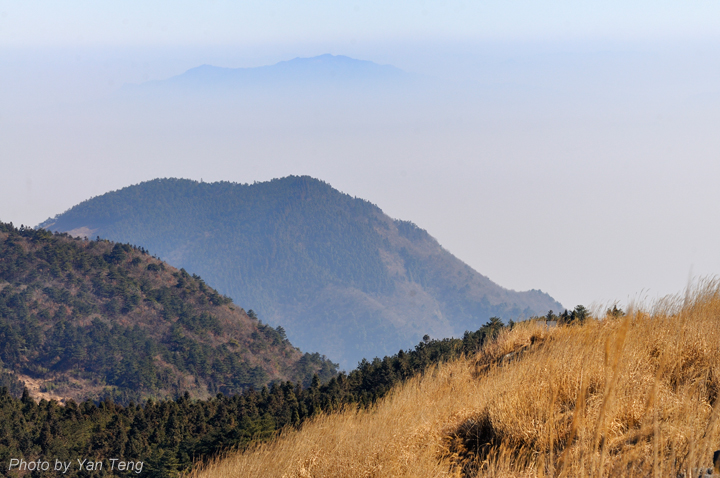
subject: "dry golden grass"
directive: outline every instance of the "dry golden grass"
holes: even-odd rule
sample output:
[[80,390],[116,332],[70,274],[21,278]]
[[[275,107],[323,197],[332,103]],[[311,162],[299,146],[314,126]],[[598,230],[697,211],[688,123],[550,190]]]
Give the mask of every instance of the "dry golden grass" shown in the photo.
[[688,297],[664,299],[649,310],[637,310],[624,317],[590,320],[585,324],[548,329],[541,323],[523,323],[508,331],[476,357],[445,364],[401,386],[370,411],[351,411],[315,418],[299,431],[287,431],[274,441],[245,452],[233,454],[193,471],[192,478],[258,477],[444,477],[451,476],[510,477],[688,476],[688,470],[711,467],[712,452],[720,447],[718,392],[720,388],[720,282],[707,282]]

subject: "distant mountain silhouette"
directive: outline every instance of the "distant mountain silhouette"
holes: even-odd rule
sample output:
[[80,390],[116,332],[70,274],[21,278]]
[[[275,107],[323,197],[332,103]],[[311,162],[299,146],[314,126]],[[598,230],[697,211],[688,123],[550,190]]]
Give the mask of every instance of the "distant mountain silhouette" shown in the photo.
[[276,91],[280,88],[297,87],[304,88],[353,87],[402,86],[421,80],[421,76],[408,73],[389,65],[380,65],[373,62],[354,59],[346,56],[335,56],[326,54],[310,58],[297,58],[272,65],[252,68],[227,68],[208,65],[202,65],[165,80],[152,81],[136,85],[125,85],[122,89],[126,92],[150,92],[182,90],[189,90],[197,92],[222,90],[225,94],[228,90],[247,89],[266,89]]
[[315,178],[294,176],[248,185],[225,182],[207,183],[178,179],[159,179],[131,186],[86,201],[40,225],[51,230],[142,245],[177,267],[202,275],[209,284],[247,308],[254,309],[264,321],[284,327],[291,342],[304,350],[320,351],[346,368],[354,367],[360,359],[391,354],[417,343],[426,333],[434,337],[461,336],[465,330],[476,330],[492,316],[515,320],[535,314],[562,310],[562,306],[547,294],[537,290],[518,292],[502,288],[446,251],[424,230],[411,223],[391,219],[376,206],[364,200],[347,196]]

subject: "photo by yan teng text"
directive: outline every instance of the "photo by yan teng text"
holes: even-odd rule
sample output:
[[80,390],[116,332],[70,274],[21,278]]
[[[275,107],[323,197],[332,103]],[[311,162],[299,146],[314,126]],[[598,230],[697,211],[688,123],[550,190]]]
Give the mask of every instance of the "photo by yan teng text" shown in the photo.
[[8,471],[48,471],[53,470],[63,474],[72,468],[82,471],[99,471],[104,469],[108,471],[133,472],[138,474],[142,472],[143,465],[143,461],[124,461],[119,459],[113,458],[106,460],[94,461],[86,459],[82,460],[78,459],[65,462],[55,459],[53,463],[49,461],[26,461],[22,459],[12,458],[9,463]]

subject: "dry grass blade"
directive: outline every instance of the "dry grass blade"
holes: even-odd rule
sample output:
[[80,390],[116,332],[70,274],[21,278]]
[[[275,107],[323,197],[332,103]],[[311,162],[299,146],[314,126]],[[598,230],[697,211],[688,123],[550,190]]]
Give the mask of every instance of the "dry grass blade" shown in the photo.
[[568,455],[576,439],[580,424],[584,418],[586,394],[588,390],[587,375],[583,374],[581,376],[581,386],[578,392],[575,404],[575,408],[573,413],[573,417],[567,442],[564,450],[558,461],[561,468],[559,478],[567,477],[570,469],[568,466]]

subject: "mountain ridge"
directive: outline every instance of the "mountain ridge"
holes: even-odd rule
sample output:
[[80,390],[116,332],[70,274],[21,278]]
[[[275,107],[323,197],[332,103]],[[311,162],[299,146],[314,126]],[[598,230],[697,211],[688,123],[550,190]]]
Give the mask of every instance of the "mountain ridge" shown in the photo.
[[324,182],[307,176],[291,176],[266,182],[242,185],[228,182],[208,183],[175,179],[153,180],[109,193],[84,202],[40,225],[53,230],[78,232],[80,227],[100,236],[146,245],[171,263],[200,274],[221,292],[257,311],[266,321],[285,328],[292,342],[305,349],[318,350],[347,368],[362,359],[392,354],[417,342],[426,334],[436,337],[461,336],[465,330],[474,330],[492,315],[512,320],[562,309],[560,304],[542,291],[515,292],[502,288],[446,251],[431,235],[410,222],[391,219],[376,205],[340,192]]

